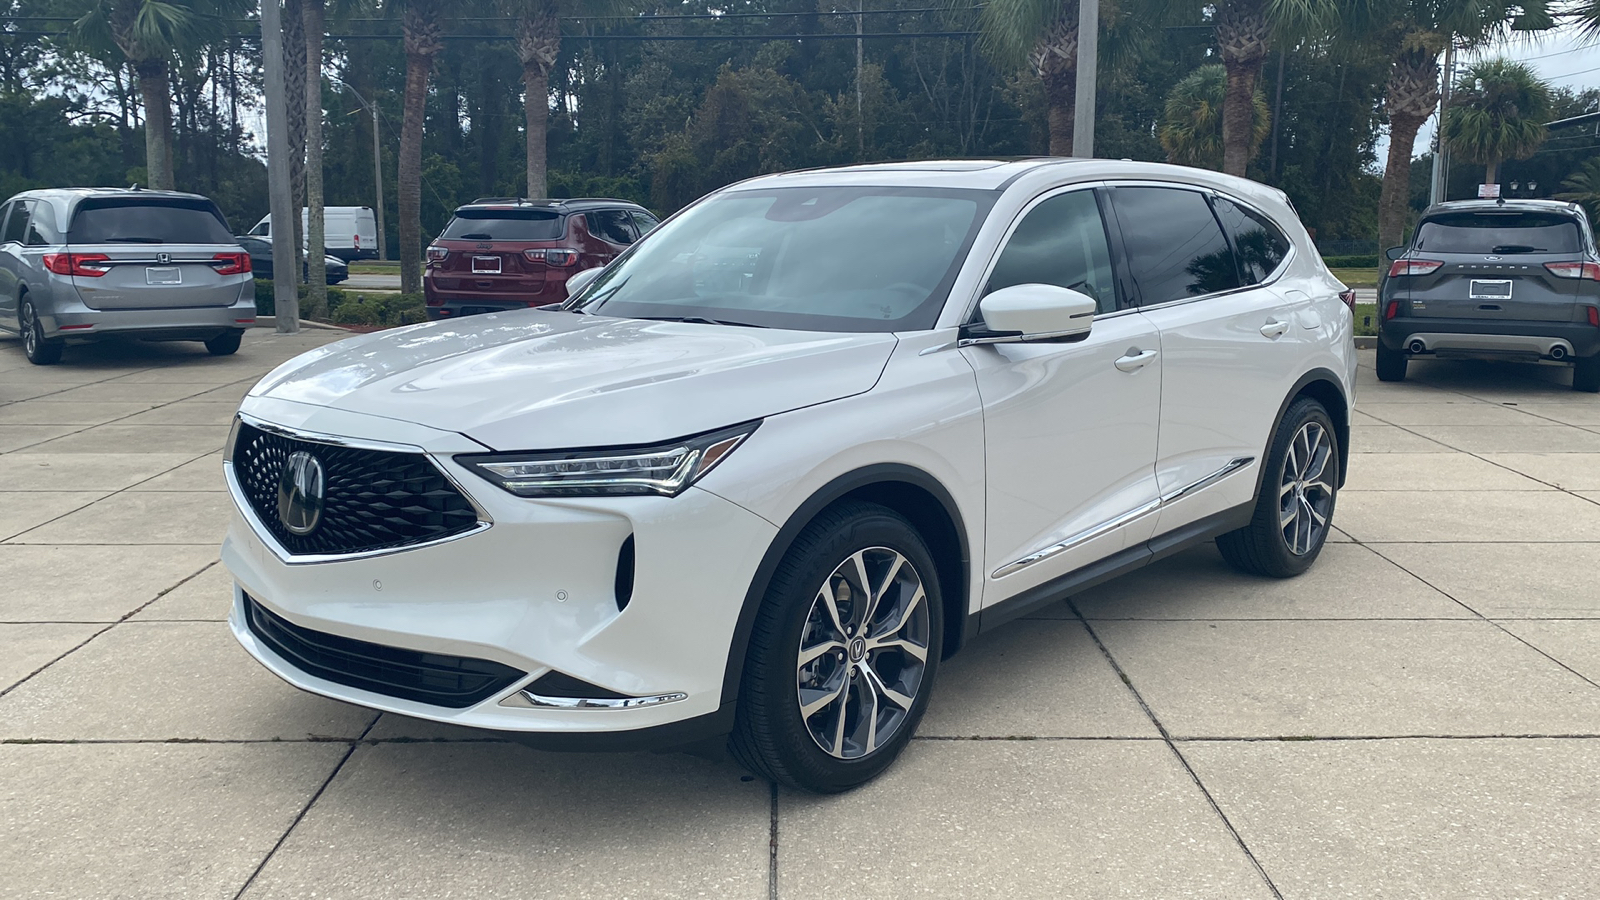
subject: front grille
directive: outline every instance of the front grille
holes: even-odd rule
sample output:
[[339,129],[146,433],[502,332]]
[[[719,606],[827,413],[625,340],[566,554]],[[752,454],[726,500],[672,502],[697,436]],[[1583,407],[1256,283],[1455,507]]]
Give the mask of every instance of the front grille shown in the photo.
[[[478,514],[468,499],[423,454],[354,448],[294,439],[240,423],[233,453],[234,473],[249,505],[280,545],[292,555],[340,555],[399,547],[436,540],[470,530],[478,523]],[[278,510],[280,481],[288,457],[296,451],[307,451],[322,464],[325,488],[320,520],[309,534],[295,534],[284,525]]]
[[492,697],[527,674],[493,661],[408,650],[320,632],[295,625],[268,610],[246,594],[245,603],[247,622],[252,634],[276,654],[307,674],[350,687],[445,708],[462,709]]

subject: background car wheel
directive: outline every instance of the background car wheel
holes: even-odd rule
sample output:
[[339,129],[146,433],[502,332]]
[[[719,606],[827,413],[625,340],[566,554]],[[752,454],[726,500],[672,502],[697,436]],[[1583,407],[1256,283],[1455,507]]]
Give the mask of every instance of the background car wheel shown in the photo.
[[53,365],[61,360],[65,342],[60,339],[46,339],[35,308],[31,300],[24,298],[19,311],[19,321],[26,357],[32,363],[38,365]]
[[238,330],[232,330],[204,342],[209,354],[216,356],[224,356],[233,354],[238,350],[241,344],[243,332]]
[[1324,407],[1314,399],[1304,398],[1292,404],[1280,424],[1271,445],[1252,521],[1246,527],[1218,536],[1216,545],[1227,562],[1243,572],[1281,578],[1301,574],[1313,563],[1325,544],[1335,506],[1340,462],[1337,434]]
[[908,743],[928,703],[942,647],[942,606],[935,568],[925,544],[909,521],[890,509],[871,503],[846,502],[826,510],[799,535],[777,568],[757,616],[746,659],[730,751],[752,772],[792,788],[823,793],[844,791],[870,780],[889,766]]
[[1574,390],[1600,394],[1600,356],[1577,359],[1574,365],[1573,386]]
[[1385,382],[1399,382],[1404,380],[1406,376],[1408,360],[1403,350],[1388,350],[1380,340],[1376,349],[1376,369],[1379,380]]

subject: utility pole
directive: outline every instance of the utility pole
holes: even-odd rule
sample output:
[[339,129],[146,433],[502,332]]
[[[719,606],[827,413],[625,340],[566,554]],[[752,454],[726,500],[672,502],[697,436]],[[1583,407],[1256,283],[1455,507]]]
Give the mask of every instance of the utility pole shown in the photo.
[[378,108],[369,102],[352,86],[343,80],[332,76],[327,76],[332,80],[346,87],[363,107],[371,113],[373,132],[373,159],[376,194],[376,203],[377,253],[380,260],[386,259],[385,242],[386,238],[381,155],[380,149],[379,116]]
[[[298,260],[299,256],[295,241],[295,228],[283,226],[296,220],[290,181],[286,90],[280,0],[265,0],[261,5],[262,45],[267,123],[269,209],[272,221],[277,224],[271,230],[274,259]],[[274,279],[275,322],[277,333],[299,333],[298,277],[292,277]]]
[[1438,122],[1430,183],[1430,205],[1442,202],[1448,197],[1448,176],[1449,156],[1444,131],[1444,119],[1452,91],[1455,76],[1454,65],[1454,44],[1452,36],[1445,51]]
[[1097,69],[1099,0],[1080,0],[1079,11],[1077,74],[1074,114],[1075,118],[1072,153],[1074,157],[1087,158],[1094,156],[1095,105],[1097,92]]

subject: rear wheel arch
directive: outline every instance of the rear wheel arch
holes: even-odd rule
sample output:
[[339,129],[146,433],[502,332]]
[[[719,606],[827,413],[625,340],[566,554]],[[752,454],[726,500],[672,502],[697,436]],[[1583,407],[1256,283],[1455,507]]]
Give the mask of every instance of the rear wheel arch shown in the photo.
[[834,478],[804,501],[782,526],[769,545],[747,590],[728,653],[721,696],[723,707],[730,708],[736,703],[754,622],[777,567],[797,537],[820,514],[839,503],[856,500],[878,504],[900,513],[915,526],[935,559],[944,611],[942,659],[951,656],[961,646],[969,599],[970,553],[965,522],[951,494],[934,476],[909,465],[886,463],[864,467]]
[[[1270,443],[1291,406],[1302,397],[1309,397],[1318,401],[1324,407],[1333,423],[1338,444],[1340,468],[1338,485],[1342,487],[1347,477],[1350,451],[1349,444],[1351,413],[1350,404],[1337,375],[1324,367],[1309,371],[1300,377],[1281,403],[1263,447],[1270,450]],[[1266,475],[1266,462],[1264,454],[1257,478],[1257,497]]]

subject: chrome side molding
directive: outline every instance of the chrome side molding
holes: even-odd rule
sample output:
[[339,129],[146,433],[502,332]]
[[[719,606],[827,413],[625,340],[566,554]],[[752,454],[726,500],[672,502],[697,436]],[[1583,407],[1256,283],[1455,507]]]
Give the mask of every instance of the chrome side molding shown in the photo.
[[1176,489],[1135,509],[1073,535],[1060,542],[1003,565],[996,569],[990,577],[998,579],[1035,565],[1158,511],[1165,506],[1212,485],[1237,472],[1254,461],[1256,457],[1238,457],[1231,460],[1224,466],[1202,478]]
[[551,697],[539,695],[527,690],[520,690],[500,701],[500,706],[540,709],[595,709],[608,710],[631,709],[662,705],[687,699],[687,693],[675,692],[643,697],[596,698]]

